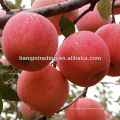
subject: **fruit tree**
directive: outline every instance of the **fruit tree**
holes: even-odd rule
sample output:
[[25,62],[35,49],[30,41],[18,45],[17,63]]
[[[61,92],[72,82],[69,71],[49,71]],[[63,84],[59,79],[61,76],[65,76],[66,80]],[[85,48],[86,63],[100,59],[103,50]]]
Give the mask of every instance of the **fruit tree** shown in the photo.
[[120,120],[120,96],[119,92],[120,80],[120,27],[120,0],[26,0],[0,0],[0,53],[0,120]]

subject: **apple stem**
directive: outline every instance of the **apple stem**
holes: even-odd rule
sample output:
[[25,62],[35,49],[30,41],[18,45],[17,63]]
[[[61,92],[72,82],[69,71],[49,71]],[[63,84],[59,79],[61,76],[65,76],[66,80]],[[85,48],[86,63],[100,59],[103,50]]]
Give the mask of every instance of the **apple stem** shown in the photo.
[[95,6],[98,1],[95,1],[91,3],[90,4],[89,8],[82,13],[81,12],[80,16],[79,16],[72,22],[75,24],[86,14],[91,11],[93,11],[93,10]]
[[85,88],[84,88],[83,92],[74,100],[68,105],[64,107],[57,112],[55,113],[58,113],[64,110],[70,106],[80,98],[82,97],[86,97],[87,91],[88,91],[88,87],[87,87]]
[[113,10],[114,11],[115,0],[113,0],[112,3],[112,23],[115,23],[115,18]]
[[0,3],[4,10],[8,13],[13,14],[13,13],[8,6],[7,6],[3,0],[0,0]]

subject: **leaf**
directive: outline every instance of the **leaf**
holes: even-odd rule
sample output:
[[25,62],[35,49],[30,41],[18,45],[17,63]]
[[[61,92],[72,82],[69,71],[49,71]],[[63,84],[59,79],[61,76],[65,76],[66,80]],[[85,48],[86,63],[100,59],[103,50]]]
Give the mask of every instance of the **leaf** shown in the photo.
[[17,9],[18,8],[13,2],[6,0],[4,0],[7,6],[11,9]]
[[108,22],[111,14],[111,4],[110,0],[100,0],[97,5],[97,10],[98,8],[99,13],[103,19],[107,22]]
[[60,29],[62,33],[65,37],[67,37],[72,34],[75,33],[75,27],[74,23],[64,16],[62,16],[60,20],[59,26],[60,24]]
[[2,66],[4,65],[1,66],[0,64],[0,74],[2,74],[9,71],[14,69],[11,65],[7,66]]
[[13,101],[19,101],[19,98],[16,91],[4,84],[0,84],[0,93],[3,99]]
[[22,0],[15,0],[15,2],[17,6],[17,7],[21,7]]
[[31,6],[33,4],[34,0],[31,0]]
[[0,97],[0,115],[3,109],[3,104],[1,94]]
[[11,82],[9,81],[13,80],[14,75],[12,74],[4,74],[6,75],[2,75],[3,81],[6,82]]

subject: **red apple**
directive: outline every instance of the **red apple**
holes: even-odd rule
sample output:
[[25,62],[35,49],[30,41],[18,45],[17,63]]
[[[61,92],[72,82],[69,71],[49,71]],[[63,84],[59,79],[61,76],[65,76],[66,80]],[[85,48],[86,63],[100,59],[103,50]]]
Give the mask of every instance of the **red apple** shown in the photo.
[[114,117],[110,114],[112,113],[106,112],[105,111],[106,116],[106,120],[114,120]]
[[[69,12],[58,15],[52,17],[48,17],[49,20],[53,23],[56,28],[59,35],[61,35],[61,33],[59,25],[60,20],[62,16],[64,16],[71,20],[72,21],[76,18],[78,17],[78,10],[74,10],[74,11]],[[67,0],[35,0],[32,6],[33,10],[34,9],[47,6],[50,5],[57,4],[65,1]]]
[[[97,9],[97,5],[96,5],[93,11],[91,11],[85,15],[78,21],[76,25],[79,31],[86,30],[93,31],[94,32],[99,28],[104,25],[108,23],[103,20],[103,19],[100,15]],[[79,14],[83,13],[87,8],[88,10],[89,5],[87,5],[83,6],[83,7],[79,9]]]
[[102,39],[103,37],[103,39],[107,45],[109,49],[110,53],[111,62],[110,63],[110,68],[108,74],[108,75],[113,76],[120,76],[120,56],[119,54],[120,50],[119,45],[120,47],[120,25],[118,24],[107,24],[109,25],[105,25],[101,27],[101,28],[96,31],[96,35],[97,33]]
[[[105,43],[99,36],[92,32],[88,31],[83,31],[73,34],[66,39],[62,44],[59,49],[57,53],[57,60],[58,66],[63,75],[69,80],[73,83],[80,86],[87,87],[94,85],[100,81],[107,73],[109,68],[110,62],[110,58],[109,51]],[[62,57],[66,59],[64,60],[60,60]],[[93,60],[91,59],[95,59],[96,60]]]
[[36,116],[36,111],[35,111],[28,106],[28,105],[23,102],[22,101],[20,108],[20,110],[23,116],[28,120],[35,120]]
[[51,115],[56,112],[62,107],[66,100],[68,96],[69,87],[68,85],[68,81],[64,78],[60,72],[53,67],[49,65],[50,66],[48,66],[41,70],[40,71],[32,72],[23,71],[20,76],[18,80],[17,87],[17,91],[19,96],[22,101],[29,105],[29,106],[37,111],[42,115],[46,116]]
[[[51,60],[41,60],[37,58],[40,57],[46,57],[48,56],[53,57],[55,54],[57,50],[58,44],[58,37],[56,29],[50,21],[44,17],[38,14],[34,13],[27,12],[23,11],[25,12],[21,12],[16,15],[13,16],[7,23],[3,31],[2,40],[2,46],[3,52],[5,55],[9,63],[15,67],[21,69],[29,71],[34,71],[39,70],[43,68],[48,65]],[[20,61],[20,57],[28,57],[30,58],[25,58],[21,60]],[[33,57],[37,57],[35,59],[34,61]]]
[[106,118],[105,114],[104,109],[101,104],[91,99],[87,98],[81,98],[79,99],[69,107],[66,109],[66,117],[70,120],[106,120]]

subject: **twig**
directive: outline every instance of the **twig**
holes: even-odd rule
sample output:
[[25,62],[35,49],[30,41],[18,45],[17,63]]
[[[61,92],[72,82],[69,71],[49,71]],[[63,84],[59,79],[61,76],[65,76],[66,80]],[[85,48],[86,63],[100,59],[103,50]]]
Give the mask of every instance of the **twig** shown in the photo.
[[46,120],[48,118],[46,116],[42,116],[42,117],[37,120]]
[[80,18],[81,18],[86,14],[91,11],[93,11],[94,8],[97,2],[92,2],[87,10],[86,10],[81,14],[80,15],[80,16],[72,22],[75,24],[76,24]]
[[0,3],[4,10],[8,13],[12,14],[13,13],[10,9],[5,3],[3,0],[0,0]]
[[58,113],[64,110],[70,106],[75,102],[81,97],[86,97],[87,92],[88,88],[86,87],[80,95],[73,101],[68,105],[64,107],[57,112],[55,113]]
[[116,23],[115,22],[114,10],[115,0],[113,0],[112,3],[112,23]]
[[[81,97],[86,97],[86,95],[88,90],[87,86],[80,95],[73,101],[68,105],[64,107],[55,113],[58,113],[64,110],[70,106],[75,102]],[[43,116],[39,119],[37,120],[44,120],[42,119],[46,116]]]
[[120,85],[120,83],[115,82],[117,83],[109,82],[99,82],[102,84],[111,84],[116,85]]
[[[69,0],[64,2],[63,2],[59,4],[56,4],[44,7],[38,9],[34,9],[33,11],[33,9],[27,10],[26,11],[30,12],[34,12],[35,13],[40,14],[46,17],[54,16],[59,14],[71,11],[79,8],[87,4],[91,3],[91,0]],[[3,28],[8,20],[14,15],[9,14],[9,15],[4,16],[0,17],[0,28]],[[96,0],[94,1],[98,1],[100,0]],[[18,8],[17,11],[19,12]],[[14,13],[17,14],[17,12]],[[24,10],[26,9],[22,9]]]

